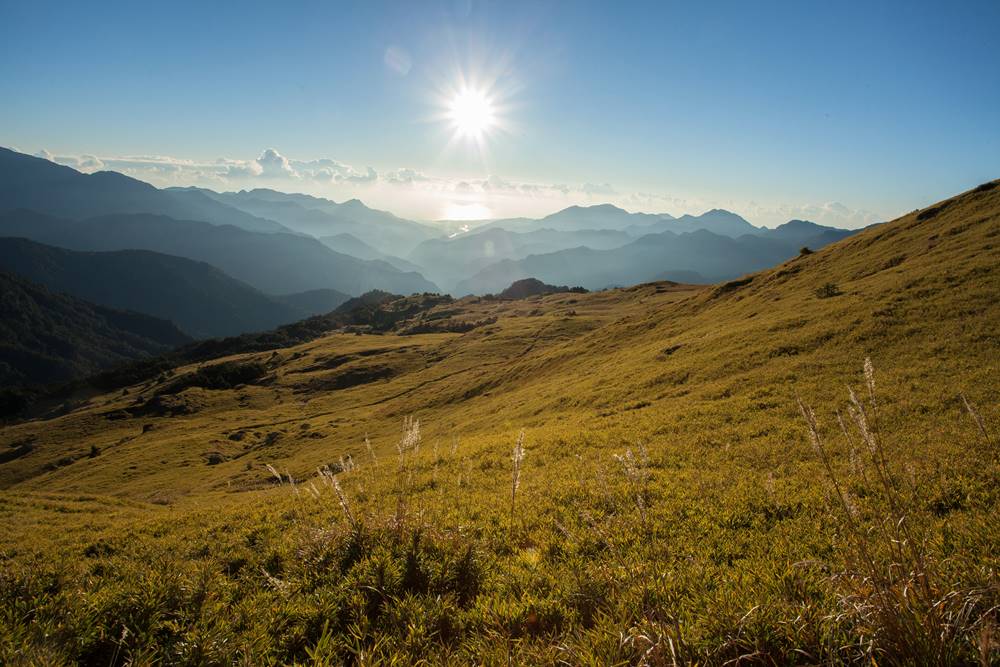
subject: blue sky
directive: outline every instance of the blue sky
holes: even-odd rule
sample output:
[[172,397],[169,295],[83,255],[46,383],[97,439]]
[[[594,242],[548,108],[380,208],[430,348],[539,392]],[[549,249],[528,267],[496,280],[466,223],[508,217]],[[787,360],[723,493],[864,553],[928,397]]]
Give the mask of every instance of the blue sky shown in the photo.
[[[114,168],[159,185],[196,184],[221,189],[267,186],[361,200],[413,218],[540,215],[573,203],[613,202],[635,211],[695,212],[721,205],[767,225],[800,216],[848,225],[899,214],[1000,175],[1000,2],[729,3],[445,2],[187,3],[70,3],[0,0],[0,143],[86,169]],[[448,104],[463,78],[492,103],[498,126],[485,129],[481,143],[454,137]]]

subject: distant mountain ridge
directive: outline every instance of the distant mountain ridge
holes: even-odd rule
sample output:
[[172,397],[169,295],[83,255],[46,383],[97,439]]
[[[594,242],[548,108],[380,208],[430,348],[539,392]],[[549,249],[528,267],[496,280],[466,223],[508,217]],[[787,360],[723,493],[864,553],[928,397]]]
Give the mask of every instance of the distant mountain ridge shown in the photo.
[[686,214],[676,218],[665,218],[646,225],[632,225],[624,230],[634,236],[642,236],[646,234],[667,231],[677,233],[692,232],[702,230],[709,231],[713,233],[734,238],[747,234],[765,233],[767,229],[754,226],[737,214],[721,209],[713,209],[697,216]]
[[[690,282],[692,275],[700,277],[706,282],[726,280],[775,265],[794,256],[801,243],[817,249],[835,240],[829,232],[820,232],[817,236],[784,238],[772,231],[764,234],[749,234],[734,238],[700,230],[678,234],[669,231],[651,234],[618,248],[600,251],[587,248],[576,248],[543,255],[532,255],[520,260],[505,260],[488,266],[474,276],[456,285],[457,294],[480,294],[497,292],[516,280],[533,277],[548,283],[579,285],[592,290],[615,286],[624,286],[660,279]],[[850,235],[851,231],[841,230],[840,239]]]
[[[613,205],[571,206],[539,219],[515,218],[495,220],[445,237],[443,229],[370,208],[355,198],[341,203],[320,197],[261,188],[222,193],[195,187],[159,189],[114,172],[85,173],[1,148],[0,152],[0,234],[26,237],[43,243],[78,250],[143,249],[204,262],[268,295],[277,305],[295,309],[294,294],[312,293],[297,300],[314,308],[334,302],[322,289],[353,296],[373,289],[402,294],[438,291],[497,291],[514,280],[534,276],[556,284],[580,284],[592,289],[662,278],[687,282],[723,279],[785,259],[804,245],[819,248],[854,232],[794,219],[775,229],[757,227],[733,212],[715,208],[698,215],[634,213]],[[67,218],[63,221],[17,219],[34,216],[28,209]]]
[[344,254],[350,255],[359,259],[371,261],[384,261],[401,271],[415,271],[426,275],[426,269],[405,259],[384,253],[361,240],[351,234],[345,232],[331,236],[324,236],[318,237],[323,244],[335,251]]
[[45,244],[77,250],[103,251],[110,250],[145,249],[208,263],[268,294],[277,295],[320,289],[335,289],[346,294],[360,294],[371,289],[386,289],[401,293],[436,291],[437,287],[418,274],[401,272],[383,262],[368,262],[334,252],[313,238],[285,233],[262,234],[228,226],[215,226],[204,222],[175,220],[164,216],[144,214],[102,216],[78,221],[66,220],[22,210],[0,214],[0,236],[24,237]]
[[527,232],[545,229],[560,231],[605,230],[624,230],[631,226],[650,224],[665,220],[674,219],[668,214],[631,213],[611,204],[600,204],[591,206],[571,206],[539,219],[521,218],[498,219],[474,227],[469,233],[479,232],[498,227],[512,232]]
[[170,322],[138,313],[105,308],[65,294],[56,293],[23,278],[0,271],[0,386],[8,388],[69,381],[123,362],[159,354],[191,340]]
[[318,238],[349,234],[386,255],[405,256],[420,242],[441,235],[440,231],[417,222],[400,218],[390,213],[369,208],[355,198],[342,203],[302,194],[288,194],[268,189],[242,190],[238,192],[218,192],[188,188],[180,191],[195,191],[245,213],[277,221],[286,227]]
[[[146,250],[76,251],[45,245],[22,238],[0,238],[0,270],[12,272],[55,291],[64,292],[102,306],[141,312],[172,321],[190,336],[197,338],[229,336],[247,332],[267,330],[317,313],[294,305],[294,301],[273,298],[205,263]],[[341,302],[347,299],[347,295],[337,293]]]
[[544,254],[581,246],[601,250],[609,249],[628,244],[635,239],[623,231],[609,230],[591,230],[565,231],[546,229],[518,232],[495,227],[450,238],[431,239],[420,244],[408,257],[412,261],[424,269],[429,278],[448,289],[453,289],[456,284],[497,262],[510,259],[517,260],[533,254]]
[[0,148],[0,211],[27,209],[58,217],[80,219],[103,215],[145,213],[162,215],[174,218],[197,220],[216,225],[231,225],[256,232],[277,232],[290,230],[273,221],[254,216],[216,201],[200,192],[160,190],[151,185],[116,172],[104,171],[88,174],[39,158]]

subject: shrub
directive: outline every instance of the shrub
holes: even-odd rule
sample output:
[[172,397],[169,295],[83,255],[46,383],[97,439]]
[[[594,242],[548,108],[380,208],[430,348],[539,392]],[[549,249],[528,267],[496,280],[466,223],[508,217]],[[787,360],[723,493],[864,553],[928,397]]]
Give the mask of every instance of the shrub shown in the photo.
[[206,366],[172,381],[158,393],[163,394],[175,394],[192,387],[197,387],[213,390],[231,389],[239,385],[251,383],[261,378],[267,371],[266,367],[258,362],[239,363],[235,362],[225,362],[217,364]]
[[804,246],[800,248],[799,252],[800,256],[804,256],[809,255],[814,253],[813,249],[812,251],[808,246]]
[[815,290],[815,294],[817,298],[829,298],[841,295],[842,293],[839,288],[835,283],[829,282]]

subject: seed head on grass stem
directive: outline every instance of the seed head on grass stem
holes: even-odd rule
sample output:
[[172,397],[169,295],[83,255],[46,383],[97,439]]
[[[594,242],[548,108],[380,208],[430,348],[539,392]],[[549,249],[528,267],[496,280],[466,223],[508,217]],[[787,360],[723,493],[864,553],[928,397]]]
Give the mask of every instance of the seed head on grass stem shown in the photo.
[[980,435],[988,445],[992,444],[983,420],[980,414],[968,400],[964,393],[961,393],[960,396],[963,402],[965,409],[975,422]]
[[841,597],[848,617],[854,617],[862,628],[868,628],[873,637],[866,645],[873,663],[877,656],[879,664],[965,664],[960,657],[997,608],[982,610],[981,589],[952,590],[932,550],[927,532],[934,522],[925,515],[926,500],[919,497],[920,489],[915,474],[906,494],[897,479],[909,466],[898,451],[887,452],[880,426],[874,369],[870,359],[864,359],[864,378],[868,396],[864,403],[850,387],[848,413],[869,457],[866,468],[857,464],[858,454],[846,422],[837,416],[850,448],[855,482],[863,488],[866,505],[885,519],[877,520],[873,530],[862,525],[855,498],[837,476],[828,447],[823,443],[814,411],[797,398],[799,408],[806,423],[810,444],[818,457],[842,507],[848,548],[845,553],[849,567],[834,580],[850,586]]
[[523,429],[519,433],[513,452],[512,457],[513,468],[512,473],[511,502],[510,529],[512,534],[514,529],[514,525],[516,501],[516,494],[519,487],[521,467],[525,454],[524,443],[525,433]]
[[276,479],[279,486],[282,485],[284,480],[282,476],[275,467],[270,464],[265,464],[265,466],[271,473]]

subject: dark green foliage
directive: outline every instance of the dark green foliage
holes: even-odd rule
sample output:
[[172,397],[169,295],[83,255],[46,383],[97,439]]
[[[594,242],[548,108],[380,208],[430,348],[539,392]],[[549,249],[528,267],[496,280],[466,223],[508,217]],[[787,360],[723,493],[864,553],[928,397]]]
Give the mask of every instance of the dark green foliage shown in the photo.
[[[83,379],[71,379],[73,374],[68,375],[65,382],[37,395],[27,395],[11,405],[19,407],[11,416],[21,413],[28,406],[41,399],[56,399],[63,398],[82,388],[90,387],[104,391],[112,391],[150,380],[177,367],[232,355],[282,349],[314,340],[336,329],[358,327],[368,332],[377,333],[390,331],[417,315],[438,305],[450,303],[453,299],[449,295],[419,294],[407,297],[375,291],[347,301],[331,313],[313,317],[265,332],[245,334],[239,336],[195,342],[156,357],[121,364]],[[435,326],[434,331],[468,330],[483,323],[469,325],[459,322]],[[117,314],[116,317],[131,317],[146,318],[134,314]],[[3,368],[3,348],[0,346],[0,372]]]
[[165,395],[176,394],[189,388],[196,387],[213,390],[231,389],[240,385],[252,383],[259,379],[267,373],[267,367],[257,362],[240,363],[236,362],[224,362],[217,364],[203,366],[195,371],[181,376],[170,382],[157,393]]
[[842,294],[842,293],[836,283],[828,282],[815,290],[814,293],[817,298],[824,299],[838,296]]
[[950,204],[947,201],[942,203],[925,209],[917,214],[917,221],[926,221],[936,216],[944,210]]
[[748,285],[753,281],[754,276],[747,276],[743,278],[727,282],[715,288],[713,292],[713,296],[720,296],[739,289]]
[[0,463],[6,463],[14,460],[31,453],[34,449],[34,443],[32,439],[27,439],[10,444],[6,449],[0,451]]
[[548,285],[537,279],[533,278],[527,278],[514,282],[499,294],[499,298],[512,299],[521,299],[536,295],[541,295],[566,292],[577,293],[586,293],[589,291],[582,287],[575,287]]
[[169,322],[138,313],[114,310],[94,305],[67,295],[53,293],[44,288],[9,274],[0,273],[0,383],[6,385],[8,392],[4,401],[8,413],[24,408],[25,393],[18,393],[16,388],[71,380],[129,360],[156,355],[188,341],[187,337]]

